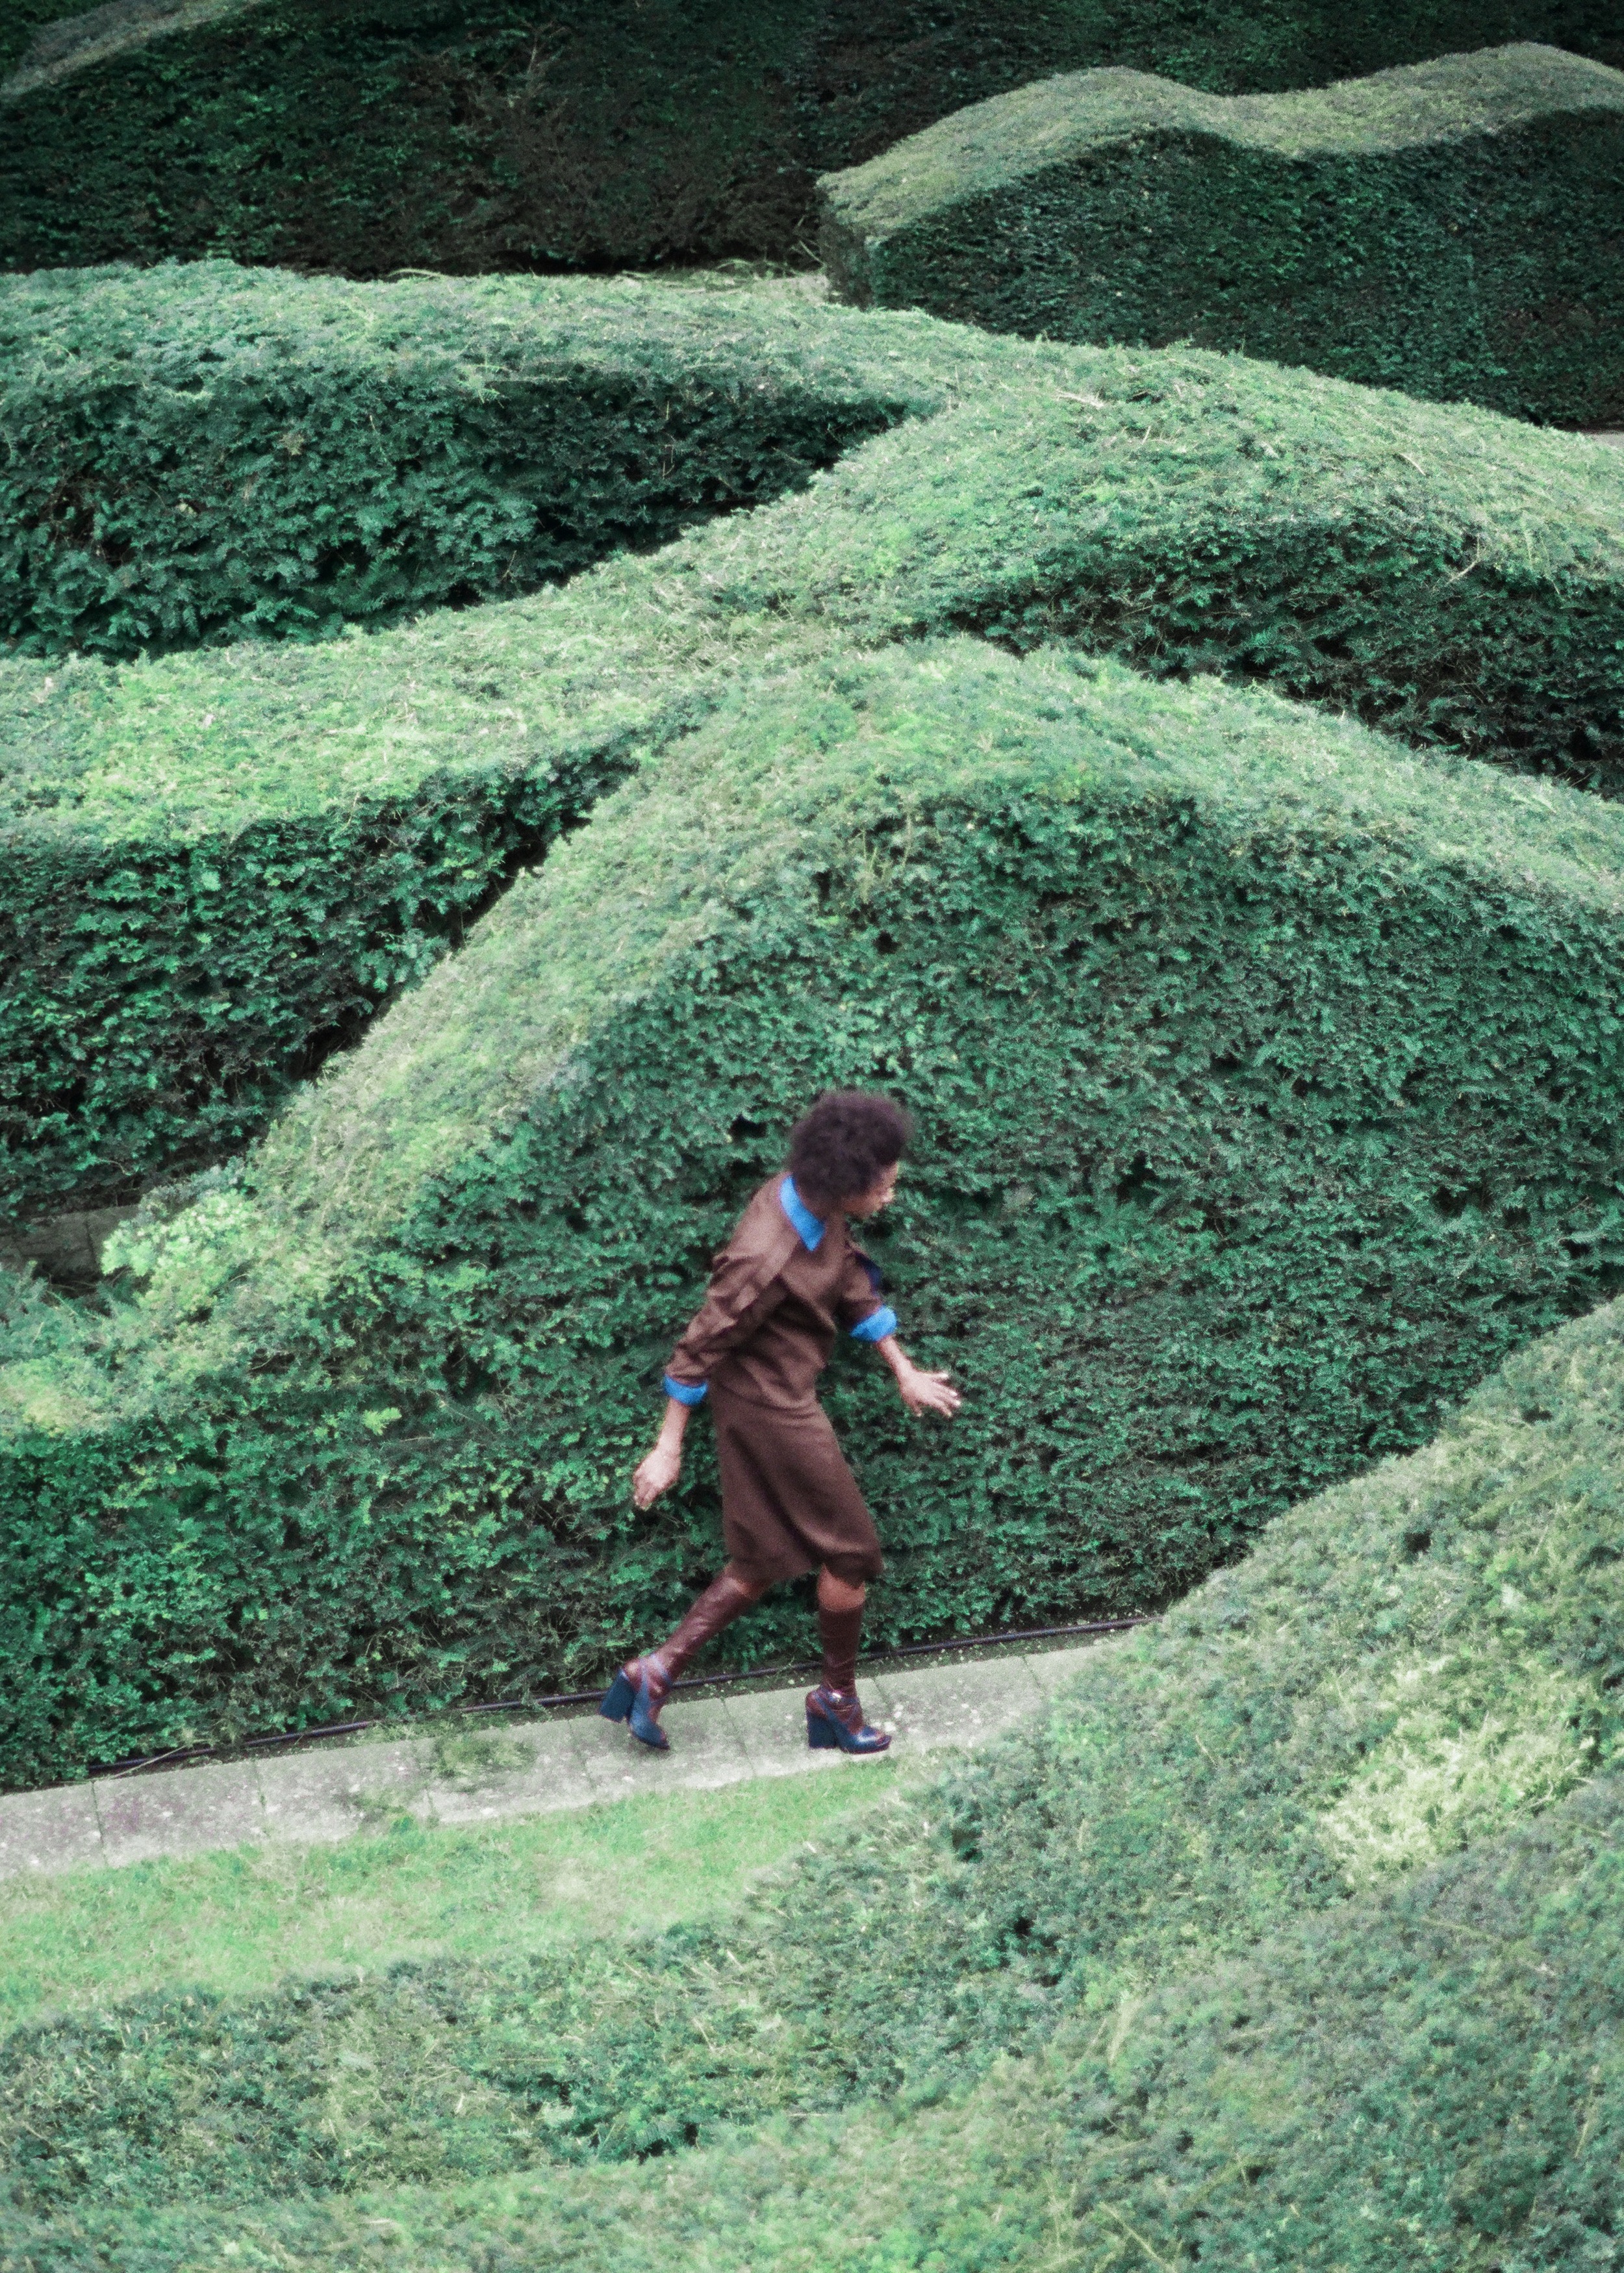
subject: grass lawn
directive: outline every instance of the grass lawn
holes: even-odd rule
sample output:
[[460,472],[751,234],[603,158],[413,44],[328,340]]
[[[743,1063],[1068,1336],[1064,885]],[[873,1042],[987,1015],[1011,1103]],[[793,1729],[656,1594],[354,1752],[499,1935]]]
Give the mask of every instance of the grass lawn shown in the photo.
[[440,1957],[505,1958],[575,1939],[692,1922],[737,1902],[759,1872],[780,1865],[856,1809],[897,1798],[918,1784],[923,1769],[879,1759],[857,1772],[760,1780],[713,1791],[680,1790],[473,1830],[426,1827],[407,1815],[339,1846],[269,1845],[8,1882],[0,1891],[5,1957],[0,1977],[0,2029],[24,2024],[47,2014],[169,1988],[253,1993],[289,1974],[320,1977]]

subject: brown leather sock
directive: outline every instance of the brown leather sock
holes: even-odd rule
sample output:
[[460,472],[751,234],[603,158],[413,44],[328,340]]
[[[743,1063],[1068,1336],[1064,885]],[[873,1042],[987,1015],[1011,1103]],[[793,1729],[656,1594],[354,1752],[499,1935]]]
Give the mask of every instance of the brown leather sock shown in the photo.
[[823,1655],[822,1680],[824,1686],[849,1697],[856,1691],[856,1666],[864,1613],[862,1605],[854,1609],[833,1610],[819,1602],[818,1608],[819,1630]]
[[694,1602],[670,1639],[650,1655],[660,1662],[668,1681],[675,1681],[694,1655],[760,1597],[725,1569]]

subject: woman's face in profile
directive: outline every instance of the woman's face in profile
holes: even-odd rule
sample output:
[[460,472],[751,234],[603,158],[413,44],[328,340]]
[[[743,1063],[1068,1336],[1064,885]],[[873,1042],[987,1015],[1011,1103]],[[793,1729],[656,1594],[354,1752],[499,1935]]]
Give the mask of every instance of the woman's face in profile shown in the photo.
[[880,1175],[868,1190],[844,1201],[842,1212],[849,1216],[863,1219],[877,1213],[890,1204],[894,1197],[899,1175],[899,1166],[894,1164]]

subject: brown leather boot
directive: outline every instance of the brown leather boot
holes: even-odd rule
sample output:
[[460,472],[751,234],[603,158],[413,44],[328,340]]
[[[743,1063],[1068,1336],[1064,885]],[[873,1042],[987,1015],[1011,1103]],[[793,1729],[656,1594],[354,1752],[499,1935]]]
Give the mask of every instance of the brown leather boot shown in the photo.
[[822,1654],[822,1685],[828,1691],[849,1695],[856,1692],[856,1667],[864,1614],[862,1604],[853,1609],[832,1609],[819,1602],[818,1620]]
[[699,1650],[760,1597],[725,1569],[697,1600],[668,1640],[655,1651],[626,1663],[600,1705],[602,1717],[627,1722],[632,1737],[653,1749],[669,1749],[669,1740],[658,1723],[658,1714],[682,1671]]
[[856,1668],[864,1609],[834,1610],[819,1602],[818,1613],[823,1654],[822,1681],[806,1699],[808,1741],[812,1749],[837,1747],[849,1752],[872,1753],[889,1748],[890,1735],[866,1723],[857,1693]]

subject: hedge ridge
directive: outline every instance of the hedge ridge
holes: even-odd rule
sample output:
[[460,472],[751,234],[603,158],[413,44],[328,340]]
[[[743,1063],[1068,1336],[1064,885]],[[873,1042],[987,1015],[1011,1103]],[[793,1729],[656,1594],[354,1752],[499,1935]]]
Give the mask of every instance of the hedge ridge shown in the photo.
[[[538,41],[535,9],[510,0],[258,0],[255,6],[85,65],[4,102],[16,124],[0,150],[0,264],[18,269],[224,253],[243,260],[378,276],[413,265],[457,272],[632,266],[747,255],[803,260],[817,173],[853,165],[963,106],[1055,72],[1121,64],[1224,92],[1314,85],[1492,41],[1540,40],[1624,64],[1624,41],[1610,0],[1422,0],[1403,10],[1268,0],[1192,11],[1179,0],[785,0],[772,10],[722,0],[698,13],[685,0],[648,0],[629,18],[581,0],[558,0]],[[27,0],[0,27],[0,57],[16,61],[42,9]]]
[[952,319],[1051,338],[1157,346],[1176,341],[1291,362],[1351,379],[1576,427],[1624,420],[1624,289],[1612,249],[1624,223],[1624,73],[1552,48],[1524,44],[1442,58],[1320,90],[1225,98],[1128,71],[1099,71],[1050,79],[948,117],[861,168],[824,177],[820,249],[837,291],[862,305],[916,305]]
[[[46,624],[116,650],[159,619],[169,634],[314,629],[348,611],[376,619],[487,582],[519,586],[805,478],[853,440],[1029,357],[916,319],[872,322],[773,288],[669,290],[628,283],[348,286],[212,266],[0,282],[0,318],[18,356],[0,416],[12,445],[11,625]],[[0,1136],[9,1158],[3,1213],[24,1217],[70,1199],[98,1204],[238,1148],[296,1081],[459,937],[471,914],[626,769],[637,746],[703,707],[625,602],[566,626],[532,660],[516,644],[551,628],[502,616],[428,622],[407,645],[266,659],[244,645],[210,666],[180,655],[117,676],[78,662],[5,671],[4,914],[0,920]],[[348,591],[322,579],[318,556],[356,559]],[[263,447],[267,417],[299,453]],[[129,559],[104,559],[115,529]]]
[[[1160,689],[1119,671],[957,644],[829,664],[740,696],[621,791],[279,1121],[248,1170],[124,1242],[137,1286],[97,1317],[16,1289],[4,1494],[7,1771],[45,1778],[95,1755],[379,1703],[393,1709],[587,1677],[677,1602],[714,1557],[714,1482],[706,1467],[654,1521],[630,1520],[623,1491],[664,1354],[731,1212],[771,1167],[803,1094],[827,1081],[885,1081],[907,1091],[924,1133],[911,1197],[885,1248],[911,1342],[965,1379],[969,1417],[950,1435],[909,1430],[860,1369],[834,1381],[894,1558],[876,1629],[893,1637],[1155,1600],[1188,1582],[1298,1492],[1418,1437],[1510,1347],[1615,1285],[1621,1050],[1614,1027],[1624,817],[1562,790],[1409,760],[1357,729],[1211,685]],[[791,1612],[775,1605],[741,1638],[751,1653],[783,1646]]]
[[[5,1113],[14,1205],[26,1212],[71,1194],[116,1192],[250,1136],[336,1020],[358,1020],[455,934],[468,911],[646,747],[705,713],[737,676],[843,640],[880,644],[918,631],[972,630],[1016,649],[1065,638],[1158,672],[1231,671],[1437,742],[1613,790],[1624,753],[1616,645],[1624,634],[1624,465],[1605,447],[1209,355],[1041,349],[900,316],[868,319],[872,368],[906,358],[915,388],[962,389],[954,406],[878,437],[796,495],[528,599],[326,644],[172,655],[144,667],[0,665],[10,813],[0,843],[12,931],[1,1061],[17,1069]],[[212,875],[228,896],[259,894],[258,932],[229,966]],[[172,979],[208,960],[217,977],[179,1000]],[[273,897],[263,879],[284,858],[297,870]],[[392,866],[370,866],[377,831],[387,832]],[[347,930],[330,911],[349,899],[361,912]]]
[[124,656],[242,636],[311,636],[451,603],[516,596],[629,545],[653,546],[709,512],[781,494],[866,436],[945,400],[940,374],[909,366],[887,334],[786,290],[664,291],[621,283],[571,289],[521,280],[415,281],[361,288],[214,262],[0,279],[0,635],[21,654]]
[[[1457,2262],[1463,2245],[1551,2272],[1605,2260],[1618,2199],[1620,1793],[1616,1664],[1624,1631],[1617,1541],[1624,1324],[1613,1305],[1512,1360],[1433,1444],[1295,1511],[1153,1629],[1105,1646],[1045,1719],[908,1804],[872,1811],[775,1877],[741,1916],[501,1967],[434,1962],[237,1998],[174,1994],[49,2020],[8,2038],[0,2114],[6,2245],[61,2272],[171,2273],[214,2260],[223,2237],[279,2266],[350,2268],[379,2224],[424,2267],[564,2263],[632,2273],[656,2239],[751,2230],[752,2252],[797,2273],[876,2236],[891,2262],[971,2273],[1041,2261],[1059,2237],[1109,2264],[1115,2211],[1171,2264],[1186,2241],[1271,2269]],[[1384,1792],[1414,1843],[1373,1875],[1354,1869],[1330,1829],[1368,1791]],[[331,2121],[335,2054],[372,2061]]]

